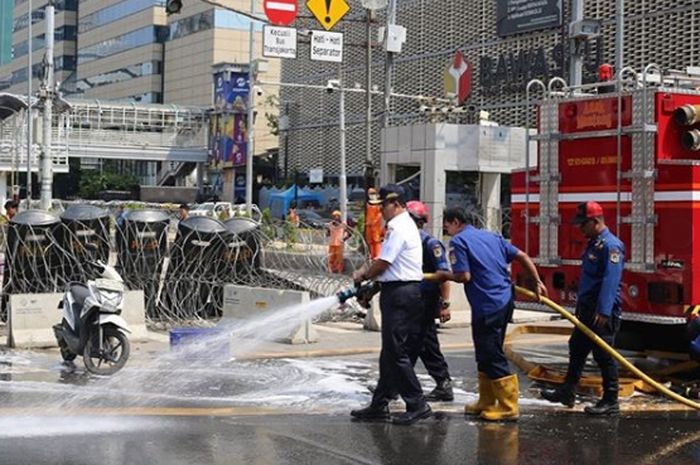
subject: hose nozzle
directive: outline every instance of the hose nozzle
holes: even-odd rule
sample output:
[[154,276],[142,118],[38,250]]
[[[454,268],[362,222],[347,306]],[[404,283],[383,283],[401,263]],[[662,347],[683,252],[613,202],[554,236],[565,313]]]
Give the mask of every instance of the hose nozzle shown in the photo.
[[376,294],[379,290],[379,284],[375,282],[370,281],[356,286],[355,288],[346,289],[337,293],[336,296],[341,304],[354,297],[361,301],[370,300],[374,294]]

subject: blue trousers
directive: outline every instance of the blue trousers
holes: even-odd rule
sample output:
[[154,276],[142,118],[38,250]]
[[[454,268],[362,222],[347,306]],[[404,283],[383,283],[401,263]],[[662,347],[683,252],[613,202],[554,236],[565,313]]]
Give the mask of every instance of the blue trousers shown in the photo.
[[[570,358],[565,383],[573,388],[580,380],[588,355],[592,352],[593,356],[601,371],[604,395],[609,398],[617,399],[619,386],[618,377],[618,366],[616,360],[597,345],[581,331],[575,328],[569,340],[569,350]],[[593,322],[596,314],[594,305],[580,303],[576,309],[576,314],[580,321],[588,327],[609,345],[614,346],[615,338],[621,324],[620,317],[614,315],[609,318],[607,324],[602,327],[594,326]]]
[[508,323],[512,317],[514,306],[512,299],[505,307],[497,311],[479,314],[475,315],[473,309],[472,333],[478,370],[486,374],[489,379],[498,379],[511,375],[507,359],[503,350],[503,345]]

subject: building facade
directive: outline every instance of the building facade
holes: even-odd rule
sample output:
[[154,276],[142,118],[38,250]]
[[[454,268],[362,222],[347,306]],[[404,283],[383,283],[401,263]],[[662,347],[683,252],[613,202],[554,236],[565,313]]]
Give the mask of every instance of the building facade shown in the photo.
[[[125,101],[137,103],[161,103],[210,107],[213,103],[212,66],[223,61],[247,64],[249,57],[249,21],[245,16],[198,1],[185,1],[180,13],[168,17],[165,12],[165,0],[59,0],[55,3],[55,76],[65,97]],[[29,3],[32,3],[33,48],[32,56],[35,93],[39,87],[38,78],[44,53],[44,11],[47,0],[0,0],[0,77],[0,91],[19,94],[27,93],[27,33]],[[263,96],[255,107],[261,117],[256,119],[256,154],[264,153],[277,146],[277,138],[271,135],[263,114],[276,111],[276,105],[267,103],[267,96]],[[158,181],[159,164],[155,162],[130,162],[130,171],[149,184]],[[228,0],[225,5],[247,12],[251,4],[242,0]],[[279,63],[270,63],[267,77],[279,80]],[[256,33],[256,59],[261,53],[261,34],[259,28]],[[84,160],[84,167],[99,167],[97,160]],[[2,45],[9,41],[10,49],[6,51]]]
[[[13,18],[10,26],[11,34],[11,48],[9,60],[0,67],[0,91],[26,95],[29,58],[29,45],[28,28],[30,15],[32,26],[31,57],[33,84],[33,90],[39,89],[39,78],[44,52],[46,27],[44,19],[47,1],[13,0]],[[58,82],[65,82],[70,80],[76,69],[77,17],[77,0],[59,0],[55,2],[54,35],[55,44],[54,57],[55,77]],[[29,10],[30,2],[32,9],[31,16]],[[3,36],[5,30],[3,26]]]
[[[557,75],[568,81],[568,25],[571,20],[569,0],[515,1],[514,0],[400,0],[396,23],[407,28],[407,38],[401,54],[397,55],[391,84],[395,93],[444,97],[444,75],[458,50],[472,67],[472,91],[463,108],[465,113],[432,113],[421,107],[421,102],[405,98],[393,98],[391,101],[389,125],[404,125],[438,120],[456,123],[475,123],[481,110],[489,111],[490,119],[502,125],[525,126],[525,87],[530,79],[538,78],[546,81]],[[698,66],[700,37],[690,32],[700,28],[700,4],[696,0],[625,0],[625,66],[631,66],[640,73],[649,62],[666,69],[685,69],[686,66]],[[281,93],[282,108],[289,107],[290,132],[281,135],[280,163],[287,159],[289,168],[307,174],[310,169],[323,168],[326,175],[336,176],[339,172],[338,95],[315,90],[285,89]],[[350,1],[351,11],[333,30],[345,33],[343,66],[310,61],[308,40],[300,44],[296,60],[283,60],[282,80],[324,85],[341,74],[346,87],[364,87],[367,70],[365,63],[366,39],[365,13],[358,0]],[[615,2],[609,0],[584,0],[584,18],[600,20],[602,36],[585,42],[584,79],[594,79],[599,63],[615,63]],[[348,94],[346,98],[347,170],[350,177],[364,173],[366,149],[364,94]],[[550,21],[547,26],[521,32],[499,30],[498,8],[525,8],[535,4],[559,7],[560,20]],[[380,90],[384,88],[384,53],[376,43],[378,27],[385,24],[385,11],[380,11],[372,25],[372,41],[376,42],[371,66],[372,82]],[[379,166],[380,132],[384,114],[383,96],[375,97],[372,104],[371,154],[375,168]],[[296,28],[321,29],[314,18],[297,20]]]
[[0,0],[0,66],[10,62],[12,56],[11,52],[12,48],[12,32],[13,14],[14,0]]

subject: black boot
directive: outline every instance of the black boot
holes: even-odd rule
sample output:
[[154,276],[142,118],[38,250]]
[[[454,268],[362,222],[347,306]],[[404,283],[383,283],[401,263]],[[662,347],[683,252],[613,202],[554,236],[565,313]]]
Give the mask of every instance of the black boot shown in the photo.
[[391,418],[389,409],[387,405],[382,406],[378,405],[370,404],[369,406],[361,409],[356,410],[352,410],[350,413],[352,417],[358,420],[370,421],[373,420],[381,420],[386,421]]
[[426,400],[436,402],[448,402],[454,400],[453,387],[452,389],[451,379],[447,378],[438,382],[436,386],[430,393],[426,395]]
[[410,425],[421,419],[427,418],[432,415],[432,411],[429,405],[426,403],[423,407],[416,410],[407,411],[404,413],[398,415],[393,418],[393,423],[397,425]]
[[575,404],[575,395],[574,391],[572,387],[566,384],[565,384],[557,388],[551,389],[545,389],[541,390],[541,396],[550,402],[556,403],[560,403],[570,408],[573,408]]
[[585,407],[584,411],[588,414],[593,415],[614,415],[619,414],[620,410],[617,396],[617,392],[611,393],[606,392],[601,400],[600,400],[594,405]]

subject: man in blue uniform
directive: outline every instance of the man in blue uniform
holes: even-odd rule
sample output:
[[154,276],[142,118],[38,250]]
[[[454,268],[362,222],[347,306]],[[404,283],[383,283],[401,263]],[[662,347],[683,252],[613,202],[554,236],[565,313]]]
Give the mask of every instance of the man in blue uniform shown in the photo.
[[386,224],[386,231],[380,255],[368,269],[355,272],[352,279],[357,283],[373,279],[381,283],[380,307],[382,319],[382,347],[379,363],[379,380],[370,405],[365,408],[351,411],[351,415],[357,420],[388,420],[391,416],[387,405],[392,392],[398,391],[406,404],[406,412],[392,418],[395,424],[408,425],[431,415],[432,411],[427,403],[413,366],[422,345],[424,332],[422,323],[424,314],[420,285],[423,278],[422,265],[422,248],[418,228],[406,210],[405,193],[401,186],[390,184],[380,188],[379,199],[382,206],[382,214]]
[[[424,307],[424,319],[423,323],[425,332],[422,349],[418,355],[429,374],[436,381],[436,387],[425,397],[429,401],[454,401],[454,395],[448,366],[440,348],[435,322],[435,318],[439,318],[442,323],[450,320],[449,299],[449,282],[437,283],[424,280],[421,283],[421,291]],[[419,229],[422,246],[423,258],[423,272],[432,274],[439,270],[448,271],[450,270],[444,245],[438,240],[422,229],[429,220],[429,212],[427,206],[421,201],[409,201],[406,208]]]
[[[589,201],[578,205],[574,222],[589,241],[582,257],[582,272],[579,285],[576,309],[576,317],[612,347],[620,327],[621,311],[621,298],[620,294],[621,280],[624,265],[625,249],[621,241],[609,231],[604,222],[602,208],[598,203]],[[575,401],[575,388],[579,381],[587,358],[591,351],[601,371],[604,391],[602,399],[593,406],[586,407],[585,412],[594,415],[615,414],[619,412],[618,395],[618,367],[615,359],[598,346],[578,329],[574,329],[569,341],[570,360],[564,384],[556,389],[544,389],[541,394],[544,398],[552,402],[558,402],[573,408]]]
[[518,404],[519,390],[517,375],[511,373],[503,348],[507,325],[511,318],[514,307],[513,300],[513,289],[508,266],[513,260],[518,261],[529,275],[529,287],[539,295],[546,294],[546,288],[539,278],[537,271],[529,256],[515,247],[498,235],[475,228],[464,210],[460,208],[446,210],[443,218],[445,229],[452,238],[450,242],[450,260],[453,272],[438,271],[435,276],[441,280],[449,280],[464,283],[466,294],[472,309],[472,333],[479,376],[479,399],[476,403],[465,406],[465,415],[479,415],[487,421],[516,420],[519,414]]

